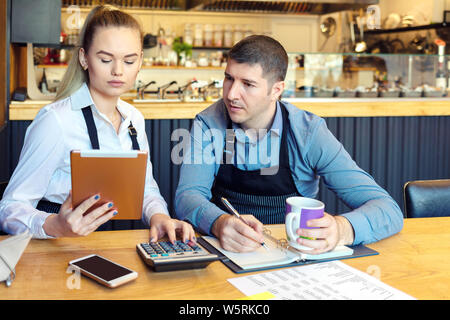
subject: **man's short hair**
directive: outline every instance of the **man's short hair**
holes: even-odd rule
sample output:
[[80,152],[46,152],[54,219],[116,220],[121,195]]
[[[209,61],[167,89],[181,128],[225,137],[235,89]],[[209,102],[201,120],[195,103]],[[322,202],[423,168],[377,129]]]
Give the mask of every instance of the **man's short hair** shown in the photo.
[[268,36],[262,35],[252,35],[243,39],[233,46],[228,53],[228,59],[232,59],[239,63],[245,63],[251,65],[258,63],[262,68],[263,72],[263,77],[272,82],[280,81],[284,81],[286,75],[288,64],[288,57],[286,52],[282,45],[276,40]]

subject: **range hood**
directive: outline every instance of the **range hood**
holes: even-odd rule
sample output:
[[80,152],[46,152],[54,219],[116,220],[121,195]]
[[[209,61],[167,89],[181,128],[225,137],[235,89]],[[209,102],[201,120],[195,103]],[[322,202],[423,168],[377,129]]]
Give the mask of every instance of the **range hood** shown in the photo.
[[237,0],[194,0],[190,1],[186,1],[186,10],[199,11],[211,11],[234,12],[276,13],[297,14],[305,14],[318,15],[347,10],[351,10],[363,8],[364,9],[369,5],[378,4],[379,0],[320,0],[298,1],[283,0],[275,1],[261,0],[257,1]]
[[273,1],[263,0],[252,1],[244,0],[62,0],[62,6],[67,7],[72,5],[85,6],[92,6],[98,3],[110,3],[116,6],[124,8],[141,8],[157,10],[175,10],[198,11],[229,12],[275,13],[282,14],[301,14],[320,15],[335,12],[348,10],[363,9],[370,5],[379,3],[379,0],[306,0],[308,1],[284,0]]

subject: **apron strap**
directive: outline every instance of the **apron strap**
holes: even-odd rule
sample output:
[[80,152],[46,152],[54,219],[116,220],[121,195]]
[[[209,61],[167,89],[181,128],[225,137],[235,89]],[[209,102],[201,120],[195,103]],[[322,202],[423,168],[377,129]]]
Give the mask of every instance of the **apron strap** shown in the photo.
[[[94,120],[92,112],[91,105],[86,107],[82,108],[83,115],[85,120],[89,136],[91,143],[93,149],[100,149],[96,126]],[[128,130],[130,137],[132,141],[132,146],[133,150],[140,150],[139,144],[137,140],[137,132],[133,125],[131,121],[129,127],[128,125]]]
[[128,126],[128,130],[130,137],[132,141],[132,146],[133,150],[140,150],[139,144],[137,140],[137,132],[133,125],[131,121],[130,120],[130,125]]
[[89,106],[82,108],[83,115],[85,120],[89,136],[91,143],[93,149],[100,149],[96,126],[94,120],[91,108],[92,107]]

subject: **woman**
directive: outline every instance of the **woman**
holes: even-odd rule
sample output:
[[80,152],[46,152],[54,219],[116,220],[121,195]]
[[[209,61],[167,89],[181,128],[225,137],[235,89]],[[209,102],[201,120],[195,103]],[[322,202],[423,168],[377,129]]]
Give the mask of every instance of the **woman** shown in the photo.
[[[21,156],[0,204],[0,221],[2,229],[11,234],[15,234],[29,229],[35,238],[41,238],[88,235],[117,214],[113,203],[106,203],[85,216],[82,214],[101,199],[101,194],[92,196],[75,208],[71,207],[71,195],[70,150],[77,149],[125,150],[138,149],[148,152],[149,148],[145,130],[145,122],[141,113],[132,106],[119,99],[120,95],[128,91],[133,85],[142,63],[142,32],[139,24],[133,17],[111,6],[98,6],[90,12],[80,33],[80,49],[73,56],[59,88],[55,102],[43,107],[27,130]],[[181,232],[183,241],[195,239],[192,227],[186,223],[169,217],[166,204],[152,175],[152,164],[148,160],[143,209],[143,221],[150,225],[150,240],[155,241],[166,233],[171,241],[176,240],[176,231]],[[137,133],[137,137],[130,133],[133,126]]]

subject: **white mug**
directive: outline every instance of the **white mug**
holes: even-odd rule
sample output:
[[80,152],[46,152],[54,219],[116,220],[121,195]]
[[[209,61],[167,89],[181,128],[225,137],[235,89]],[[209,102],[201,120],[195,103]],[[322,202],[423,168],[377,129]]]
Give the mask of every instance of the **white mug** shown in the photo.
[[304,197],[295,197],[289,197],[286,201],[286,212],[285,223],[287,238],[290,246],[302,250],[312,250],[312,248],[301,245],[297,243],[298,236],[296,232],[298,228],[307,229],[314,229],[307,226],[307,221],[311,219],[318,219],[324,216],[324,203],[315,199]]

